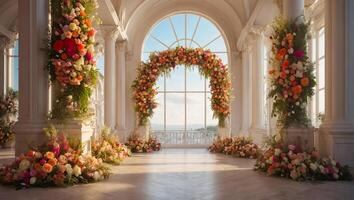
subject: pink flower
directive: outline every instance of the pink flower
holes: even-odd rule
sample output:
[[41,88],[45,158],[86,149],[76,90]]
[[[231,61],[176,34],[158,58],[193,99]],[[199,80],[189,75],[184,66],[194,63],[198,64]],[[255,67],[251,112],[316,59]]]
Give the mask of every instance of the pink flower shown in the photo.
[[41,159],[40,162],[41,165],[44,165],[46,163],[45,159]]
[[296,50],[294,53],[294,55],[297,59],[301,59],[304,55],[304,51],[300,50]]

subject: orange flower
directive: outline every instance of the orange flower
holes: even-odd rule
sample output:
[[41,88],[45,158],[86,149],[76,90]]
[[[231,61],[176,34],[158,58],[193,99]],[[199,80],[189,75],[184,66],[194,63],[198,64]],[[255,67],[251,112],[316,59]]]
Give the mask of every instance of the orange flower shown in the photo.
[[290,61],[286,60],[282,63],[282,67],[285,68],[287,68],[289,66],[289,62]]
[[46,163],[42,166],[42,170],[47,173],[50,173],[51,172],[53,168],[52,165],[51,165],[47,163]]
[[42,165],[39,163],[35,163],[34,168],[34,169],[38,170],[42,168]]
[[309,82],[309,78],[305,77],[303,78],[302,78],[300,82],[301,82],[301,85],[305,87],[308,86],[310,81]]
[[55,158],[50,159],[48,160],[48,164],[52,165],[50,166],[55,166],[57,163],[57,159]]
[[80,11],[80,16],[86,16],[86,13],[84,11]]
[[294,39],[294,35],[292,33],[288,33],[286,36],[287,40],[292,41]]
[[55,156],[56,155],[52,152],[48,151],[47,153],[46,151],[45,157],[48,159],[53,159]]
[[79,35],[77,31],[73,31],[75,32],[72,32],[72,37],[77,38]]
[[297,86],[292,87],[292,92],[295,94],[300,94],[302,91],[302,89],[301,85],[297,85]]

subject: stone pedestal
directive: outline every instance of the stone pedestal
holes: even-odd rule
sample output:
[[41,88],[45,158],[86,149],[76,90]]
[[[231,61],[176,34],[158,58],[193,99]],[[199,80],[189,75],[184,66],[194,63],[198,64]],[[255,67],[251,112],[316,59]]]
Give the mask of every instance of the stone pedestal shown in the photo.
[[315,129],[312,127],[303,127],[293,126],[291,127],[285,128],[281,130],[282,138],[285,144],[290,144],[295,145],[300,147],[304,150],[312,150],[314,147],[314,133]]
[[148,139],[149,137],[150,127],[147,125],[143,126],[137,126],[134,131],[134,135],[138,136],[139,138]]
[[77,139],[80,140],[83,146],[83,150],[85,154],[90,154],[91,152],[91,140],[94,135],[94,130],[92,126],[88,123],[83,122],[79,120],[73,120],[69,121],[64,123],[66,124],[61,124],[54,122],[52,122],[58,131],[63,133],[68,137],[72,137]]

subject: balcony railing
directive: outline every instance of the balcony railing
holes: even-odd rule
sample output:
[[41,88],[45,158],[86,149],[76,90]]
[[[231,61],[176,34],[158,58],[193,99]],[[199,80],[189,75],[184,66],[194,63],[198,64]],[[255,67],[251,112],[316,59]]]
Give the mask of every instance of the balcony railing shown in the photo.
[[211,144],[216,136],[216,132],[214,131],[194,131],[196,130],[190,131],[177,130],[175,131],[168,130],[166,131],[152,131],[153,135],[157,137],[162,144],[173,145],[207,145]]

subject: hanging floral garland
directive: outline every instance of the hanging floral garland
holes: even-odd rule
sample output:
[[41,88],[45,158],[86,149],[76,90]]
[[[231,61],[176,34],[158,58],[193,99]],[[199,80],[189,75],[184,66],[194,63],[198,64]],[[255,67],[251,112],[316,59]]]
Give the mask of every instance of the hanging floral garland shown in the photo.
[[89,100],[98,75],[96,67],[96,62],[94,58],[94,53],[95,37],[96,31],[92,24],[96,16],[95,12],[98,6],[96,0],[51,0],[52,25],[51,30],[51,37],[48,69],[50,73],[51,80],[55,87],[55,97],[51,117],[56,119],[75,118],[81,118],[90,114],[89,109]]
[[168,73],[175,68],[176,65],[186,65],[186,67],[199,66],[199,72],[205,77],[210,79],[210,87],[212,96],[211,99],[211,105],[214,113],[214,117],[219,119],[219,126],[224,128],[226,119],[230,116],[230,98],[231,82],[228,67],[222,63],[222,60],[208,50],[204,50],[200,48],[192,49],[193,48],[176,47],[175,49],[171,49],[156,53],[151,54],[147,63],[142,63],[138,70],[138,74],[132,86],[133,90],[133,98],[135,102],[135,111],[137,114],[137,118],[139,125],[145,125],[153,114],[153,110],[157,105],[155,98],[157,92],[155,84],[158,78],[161,74]]
[[273,25],[273,34],[270,38],[272,42],[272,47],[270,59],[270,68],[269,72],[270,78],[270,89],[269,96],[273,101],[272,115],[278,117],[278,121],[280,125],[285,127],[293,124],[308,125],[309,121],[306,109],[309,99],[314,93],[314,86],[316,85],[314,73],[313,72],[314,68],[307,55],[307,41],[309,25],[305,23],[296,21],[291,22],[278,18]]

